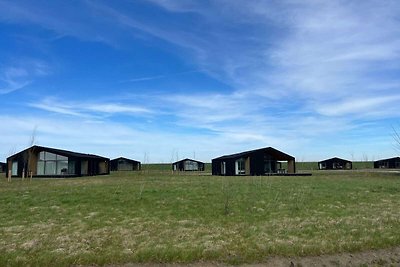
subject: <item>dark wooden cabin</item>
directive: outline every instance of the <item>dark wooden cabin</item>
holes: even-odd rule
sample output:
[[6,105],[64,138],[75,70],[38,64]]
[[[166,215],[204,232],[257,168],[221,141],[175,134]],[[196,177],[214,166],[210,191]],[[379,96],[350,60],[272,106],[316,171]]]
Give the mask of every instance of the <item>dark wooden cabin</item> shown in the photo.
[[172,166],[172,170],[175,171],[204,171],[205,167],[205,164],[202,162],[195,160],[186,158],[186,159],[181,160],[173,163]]
[[333,158],[328,159],[318,162],[318,166],[319,170],[341,170],[339,169],[347,170],[352,169],[352,162],[348,160],[342,159],[337,157],[333,157]]
[[[225,175],[229,176],[240,175],[261,175],[283,173],[293,174],[296,172],[295,165],[295,158],[289,155],[271,147],[264,148],[228,155],[221,156],[212,160],[212,175]],[[287,170],[282,168],[282,161],[287,162]]]
[[6,172],[6,163],[0,162],[0,173]]
[[6,169],[11,171],[12,177],[28,177],[32,172],[32,176],[37,177],[76,177],[81,176],[104,175],[110,173],[110,159],[96,155],[79,153],[70,151],[46,147],[37,146],[33,146],[7,158],[7,164]]
[[139,171],[141,168],[141,162],[123,157],[121,157],[111,160],[111,171]]
[[392,157],[394,158],[382,159],[374,162],[374,168],[385,168],[400,169],[400,157]]

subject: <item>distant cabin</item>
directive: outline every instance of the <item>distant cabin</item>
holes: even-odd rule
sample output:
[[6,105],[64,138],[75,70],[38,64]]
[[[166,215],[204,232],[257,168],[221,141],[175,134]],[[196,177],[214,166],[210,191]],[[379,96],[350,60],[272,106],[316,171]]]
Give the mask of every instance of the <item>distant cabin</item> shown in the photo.
[[185,159],[172,163],[172,170],[175,171],[204,171],[205,169],[205,163],[196,160],[185,158],[187,159]]
[[337,157],[333,157],[333,158],[328,159],[318,162],[318,166],[319,170],[337,170],[341,169],[346,170],[352,169],[352,162],[348,160],[342,159]]
[[[295,165],[295,158],[292,156],[271,147],[264,148],[258,149],[219,157],[212,160],[212,175],[226,175],[230,176],[239,175],[260,175],[282,173],[294,174],[296,172]],[[282,168],[282,162],[287,162],[287,170]]]
[[122,157],[121,157],[111,160],[111,171],[137,171],[141,169],[141,162],[139,161],[134,160]]
[[10,170],[13,177],[29,176],[31,172],[33,177],[74,177],[83,176],[102,175],[110,173],[110,160],[107,158],[91,154],[86,154],[53,148],[38,146],[32,146],[7,158],[7,162],[6,171]]
[[385,168],[400,169],[400,157],[392,157],[394,158],[382,159],[374,162],[374,168]]
[[6,172],[6,163],[0,162],[0,173]]

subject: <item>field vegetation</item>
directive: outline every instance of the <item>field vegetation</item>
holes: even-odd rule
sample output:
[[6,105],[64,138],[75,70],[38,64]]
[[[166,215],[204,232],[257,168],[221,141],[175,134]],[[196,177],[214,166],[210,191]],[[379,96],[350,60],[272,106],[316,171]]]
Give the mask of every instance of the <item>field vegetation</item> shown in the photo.
[[3,175],[0,185],[0,266],[96,265],[132,263],[157,263],[222,262],[231,264],[263,262],[268,256],[301,256],[351,252],[400,246],[400,175],[395,173],[351,171],[313,171],[312,177],[221,177],[198,173],[184,174],[174,174],[167,168],[159,168],[155,165],[150,165],[141,172],[117,172],[104,176],[64,179],[37,179],[22,181],[16,178],[9,184]]

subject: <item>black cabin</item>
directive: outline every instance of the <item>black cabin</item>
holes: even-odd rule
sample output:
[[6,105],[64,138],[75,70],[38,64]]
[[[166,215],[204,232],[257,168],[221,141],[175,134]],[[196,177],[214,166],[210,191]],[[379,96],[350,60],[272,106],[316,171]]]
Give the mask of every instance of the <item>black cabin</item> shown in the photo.
[[70,151],[46,147],[37,146],[33,146],[7,158],[7,162],[6,171],[11,170],[12,176],[19,177],[26,177],[31,175],[37,177],[69,177],[88,176],[110,174],[110,159],[96,155],[79,153]]
[[400,157],[392,157],[394,158],[382,159],[374,162],[374,168],[385,168],[400,169]]
[[202,162],[195,160],[186,158],[186,159],[181,160],[173,163],[172,166],[172,170],[175,171],[204,171],[205,167],[205,164]]
[[[263,148],[229,155],[222,156],[212,160],[212,175],[225,175],[229,176],[240,175],[261,175],[283,173],[293,174],[296,172],[295,167],[295,158],[285,153],[270,147]],[[287,162],[287,170],[282,168],[282,161]]]
[[318,162],[318,166],[319,170],[336,170],[340,169],[347,170],[352,169],[352,162],[347,160],[336,157],[328,159]]
[[141,162],[134,160],[122,157],[121,157],[111,160],[111,171],[137,171],[141,169]]

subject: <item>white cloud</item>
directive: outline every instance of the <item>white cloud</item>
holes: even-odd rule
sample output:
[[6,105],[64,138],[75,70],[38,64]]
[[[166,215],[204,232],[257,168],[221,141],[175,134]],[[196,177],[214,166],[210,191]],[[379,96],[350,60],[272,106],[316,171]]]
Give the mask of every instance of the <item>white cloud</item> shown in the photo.
[[23,88],[32,83],[33,80],[38,77],[48,75],[49,72],[46,64],[42,62],[36,60],[28,59],[22,59],[22,58],[11,64],[5,67],[0,68],[0,94],[7,94]]
[[339,116],[357,114],[363,114],[364,116],[375,117],[375,115],[384,116],[388,117],[395,116],[397,117],[397,113],[395,111],[397,104],[400,99],[400,95],[390,95],[386,96],[377,96],[373,97],[355,96],[350,99],[345,100],[341,102],[332,104],[326,104],[320,107],[318,110],[321,114],[329,116]]
[[98,118],[98,119],[105,115],[110,115],[118,113],[128,115],[148,115],[154,113],[150,109],[143,107],[137,106],[133,104],[129,105],[127,104],[108,102],[101,102],[61,101],[59,98],[49,97],[37,102],[33,102],[29,103],[29,106],[39,109],[65,115],[69,115],[73,116],[91,118],[93,119]]

